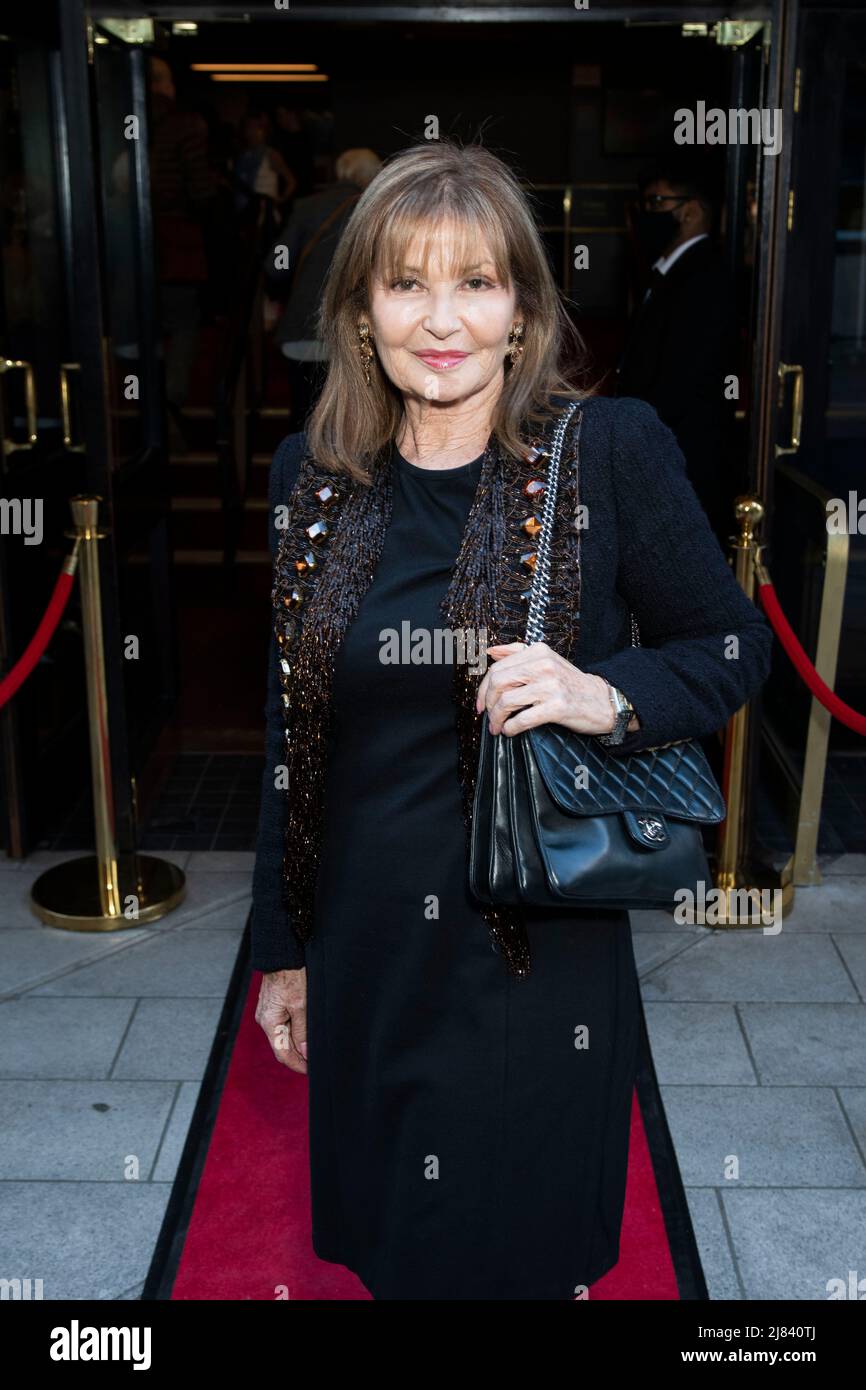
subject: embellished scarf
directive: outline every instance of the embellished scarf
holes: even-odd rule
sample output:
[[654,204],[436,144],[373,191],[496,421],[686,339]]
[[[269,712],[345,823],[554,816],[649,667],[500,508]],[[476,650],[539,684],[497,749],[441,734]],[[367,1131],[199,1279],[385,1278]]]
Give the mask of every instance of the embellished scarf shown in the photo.
[[[272,597],[284,718],[289,807],[285,835],[282,892],[295,934],[304,943],[313,931],[314,897],[322,835],[323,797],[331,716],[331,693],[335,656],[376,570],[392,510],[392,453],[386,449],[373,466],[369,485],[320,468],[310,456],[303,457],[275,558]],[[491,435],[441,611],[450,630],[486,635],[486,645],[524,640],[529,593],[536,557],[533,545],[540,529],[547,457],[544,439],[536,435],[523,458],[506,456]],[[577,442],[581,412],[578,408],[569,424],[563,448],[552,545],[545,642],[567,660],[576,640],[580,603]],[[453,695],[467,862],[481,722],[474,707],[480,676],[468,661],[454,663]],[[478,906],[512,975],[527,976],[531,967],[529,943],[520,908]]]

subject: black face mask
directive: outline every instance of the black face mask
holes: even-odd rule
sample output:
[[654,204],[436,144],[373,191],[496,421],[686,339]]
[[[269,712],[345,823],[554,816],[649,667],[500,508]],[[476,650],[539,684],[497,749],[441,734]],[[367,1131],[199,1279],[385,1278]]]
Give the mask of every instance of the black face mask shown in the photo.
[[675,239],[680,230],[680,223],[671,211],[650,212],[645,210],[640,210],[637,215],[636,224],[636,233],[638,242],[651,264],[660,257],[671,241]]

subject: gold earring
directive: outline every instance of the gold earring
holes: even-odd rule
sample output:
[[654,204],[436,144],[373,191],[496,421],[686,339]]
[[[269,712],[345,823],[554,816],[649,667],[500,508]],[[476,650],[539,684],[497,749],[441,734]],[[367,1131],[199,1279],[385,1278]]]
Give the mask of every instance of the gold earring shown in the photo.
[[370,339],[370,330],[368,324],[364,323],[358,326],[359,344],[359,352],[361,357],[366,385],[371,385],[370,364],[374,355]]
[[522,339],[524,335],[524,325],[521,323],[514,326],[511,331],[509,338],[509,354],[511,365],[513,368],[524,350]]

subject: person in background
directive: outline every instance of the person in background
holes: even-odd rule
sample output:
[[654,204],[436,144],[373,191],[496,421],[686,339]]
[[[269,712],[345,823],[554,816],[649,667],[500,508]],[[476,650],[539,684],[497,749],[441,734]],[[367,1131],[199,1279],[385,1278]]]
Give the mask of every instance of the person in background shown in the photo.
[[345,149],[335,161],[336,181],[322,191],[297,200],[267,257],[266,272],[275,295],[284,294],[288,283],[288,299],[273,338],[288,361],[291,395],[291,422],[299,430],[318,397],[327,352],[318,334],[317,316],[322,290],[338,240],[360,196],[381,167],[380,157],[368,148]]
[[247,115],[242,122],[242,148],[236,159],[234,172],[239,185],[236,194],[236,210],[241,214],[249,204],[249,191],[268,196],[275,204],[283,205],[295,194],[297,180],[280,153],[269,141],[270,123],[265,113],[255,112]]
[[271,140],[297,179],[296,197],[309,196],[314,190],[312,139],[304,124],[301,113],[294,107],[279,104],[274,107]]
[[671,428],[686,458],[690,479],[718,537],[723,541],[733,528],[733,499],[743,487],[735,457],[734,430],[736,399],[730,380],[737,370],[735,303],[730,278],[720,250],[712,238],[716,202],[713,188],[703,170],[672,162],[648,172],[639,182],[639,208],[635,229],[640,248],[651,269],[650,284],[632,316],[617,376],[617,395],[641,399],[653,405],[663,422]]
[[185,447],[182,411],[188,396],[190,375],[199,340],[200,324],[200,289],[207,282],[208,272],[203,225],[212,211],[217,185],[208,157],[208,130],[204,119],[196,113],[178,110],[173,72],[165,59],[153,56],[149,60],[150,174],[162,328],[170,340],[166,353],[165,389],[169,413],[170,447],[181,452]]

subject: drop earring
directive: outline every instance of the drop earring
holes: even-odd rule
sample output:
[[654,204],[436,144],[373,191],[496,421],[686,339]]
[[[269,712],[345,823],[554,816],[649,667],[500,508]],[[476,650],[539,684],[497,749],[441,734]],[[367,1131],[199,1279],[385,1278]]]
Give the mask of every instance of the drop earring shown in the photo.
[[368,324],[364,323],[358,326],[359,350],[364,373],[365,381],[368,387],[371,383],[370,366],[373,356],[373,350],[370,339],[370,329]]
[[524,350],[522,341],[524,334],[524,326],[522,322],[513,327],[509,336],[509,355],[512,368],[515,366]]

